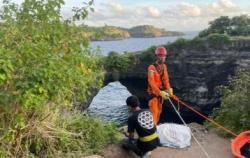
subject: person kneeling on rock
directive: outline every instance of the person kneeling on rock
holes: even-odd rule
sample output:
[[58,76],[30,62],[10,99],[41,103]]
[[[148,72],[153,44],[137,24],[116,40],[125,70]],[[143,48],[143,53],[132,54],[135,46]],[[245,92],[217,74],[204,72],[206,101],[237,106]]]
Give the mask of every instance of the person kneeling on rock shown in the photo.
[[[159,144],[159,139],[156,131],[156,127],[153,120],[153,116],[151,112],[148,110],[144,109],[140,109],[139,104],[140,106],[139,99],[135,96],[131,96],[127,98],[126,102],[129,109],[129,111],[133,113],[128,119],[128,129],[126,133],[124,134],[128,137],[127,138],[123,140],[122,144],[123,148],[128,149],[126,150],[131,150],[136,153],[139,157],[145,158],[149,155],[150,155],[152,150],[156,148]],[[137,133],[139,138],[137,139],[134,138],[134,134],[135,130]]]

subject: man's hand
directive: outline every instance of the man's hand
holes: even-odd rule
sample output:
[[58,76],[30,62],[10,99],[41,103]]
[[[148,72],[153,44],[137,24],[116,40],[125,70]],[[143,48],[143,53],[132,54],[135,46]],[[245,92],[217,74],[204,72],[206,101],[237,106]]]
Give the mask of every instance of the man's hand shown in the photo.
[[171,98],[173,95],[173,88],[169,88],[167,91],[167,92]]
[[169,98],[169,94],[168,93],[164,91],[160,91],[159,95],[165,100],[167,100]]
[[129,134],[128,133],[124,131],[123,133],[125,137],[129,137]]
[[126,137],[130,139],[134,139],[134,132],[124,132],[126,131],[122,132],[124,135]]

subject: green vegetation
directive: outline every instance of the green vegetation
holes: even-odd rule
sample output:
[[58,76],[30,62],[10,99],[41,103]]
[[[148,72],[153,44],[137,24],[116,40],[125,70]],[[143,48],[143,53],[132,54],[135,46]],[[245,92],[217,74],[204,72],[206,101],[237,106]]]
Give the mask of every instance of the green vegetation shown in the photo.
[[132,69],[134,65],[136,65],[138,61],[137,57],[132,53],[125,52],[122,54],[118,53],[113,51],[108,54],[108,56],[104,57],[103,60],[103,64],[107,72],[112,75],[113,80],[119,80],[121,74],[125,73]]
[[92,27],[84,25],[81,28],[87,32],[86,35],[88,37],[92,40],[116,40],[125,39],[131,37],[151,37],[170,36],[180,36],[185,35],[181,32],[171,31],[166,31],[163,29],[155,28],[154,26],[148,25],[137,26],[129,29],[118,27],[112,26],[96,27]]
[[[224,86],[220,88],[222,96],[221,101],[222,99],[222,103],[220,108],[218,109],[214,109],[212,116],[214,117],[215,121],[216,121],[222,124],[229,129],[237,133],[250,129],[250,119],[249,121],[250,115],[250,73],[248,72],[239,72],[230,82],[228,86]],[[220,129],[216,129],[220,133],[224,135],[228,135],[225,132]],[[209,126],[214,126],[210,124]]]
[[183,33],[179,32],[170,31],[166,31],[163,29],[155,28],[154,26],[148,25],[144,25],[140,26],[136,26],[129,29],[128,30],[132,38],[133,37],[152,37],[169,36],[179,36],[184,35]]
[[59,145],[58,150],[61,152],[54,152],[61,156],[59,157],[64,157],[65,155],[69,155],[75,152],[80,154],[85,155],[96,153],[101,153],[105,147],[109,144],[114,142],[119,139],[120,135],[118,133],[117,127],[115,124],[109,123],[104,124],[98,119],[91,118],[87,116],[83,116],[80,112],[70,116],[64,117],[66,116],[62,117],[59,121],[59,125],[57,125],[66,131],[58,131],[59,137],[60,135],[58,143]]
[[230,37],[226,35],[222,34],[211,34],[205,37],[196,37],[190,40],[181,38],[177,40],[174,42],[167,44],[166,48],[167,47],[169,51],[171,51],[175,52],[180,50],[185,49],[195,48],[199,50],[205,50],[208,48],[213,48],[220,49],[223,44],[227,44],[230,40]]
[[153,46],[151,47],[146,50],[140,52],[140,54],[136,54],[135,57],[136,55],[139,59],[139,61],[141,61],[154,62],[156,58],[155,57],[154,50],[155,52],[156,46]]
[[199,37],[204,37],[214,33],[221,34],[225,34],[231,36],[250,36],[250,17],[247,15],[240,15],[242,16],[237,16],[230,18],[227,16],[222,16],[219,18],[218,18],[211,22],[209,28],[204,30],[205,31],[200,32]]
[[93,27],[87,26],[83,25],[85,26],[81,26],[87,33],[86,37],[87,36],[92,40],[116,40],[128,38],[130,37],[130,34],[125,30],[121,28],[112,26],[97,27]]
[[209,34],[207,37],[209,43],[213,45],[221,45],[226,43],[229,42],[230,38],[230,37],[224,34],[218,34],[214,33],[216,34]]
[[134,55],[132,53],[128,53],[120,54],[116,52],[110,52],[108,56],[106,57],[105,58],[105,66],[106,70],[113,72],[113,71],[126,72],[131,66],[136,64],[136,60]]
[[102,84],[104,71],[102,67],[99,63],[100,58],[88,49],[88,41],[81,29],[74,24],[74,20],[86,17],[92,3],[92,0],[82,8],[75,8],[75,16],[71,19],[63,21],[60,15],[60,9],[64,3],[63,0],[45,1],[47,0],[25,0],[20,6],[11,3],[7,0],[3,1],[4,8],[0,15],[2,21],[0,33],[0,142],[0,157],[42,157],[67,157],[68,155],[77,153],[85,155],[91,153],[101,152],[104,146],[116,138],[116,129],[111,125],[106,125],[97,120],[89,118],[81,114],[69,112],[74,102],[84,102],[91,94],[91,88],[100,88]]

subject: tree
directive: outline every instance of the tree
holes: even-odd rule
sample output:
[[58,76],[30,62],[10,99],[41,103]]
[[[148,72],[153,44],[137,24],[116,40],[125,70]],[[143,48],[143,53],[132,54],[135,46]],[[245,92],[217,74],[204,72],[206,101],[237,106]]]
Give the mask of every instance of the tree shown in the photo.
[[242,16],[236,16],[232,18],[230,18],[227,16],[222,16],[209,23],[209,28],[204,30],[199,33],[199,37],[205,37],[209,35],[210,34],[216,33],[220,34],[224,34],[232,36],[250,36],[250,20],[249,16],[245,15],[240,15]]
[[233,36],[250,36],[250,20],[249,16],[245,15],[241,15],[243,16],[237,16],[232,18],[231,23],[232,30],[231,30],[230,34]]
[[215,19],[215,20],[210,22],[209,25],[210,25],[208,29],[203,31],[204,32],[201,32],[199,36],[206,36],[211,33],[227,34],[230,29],[230,18],[227,16],[222,16],[219,18]]

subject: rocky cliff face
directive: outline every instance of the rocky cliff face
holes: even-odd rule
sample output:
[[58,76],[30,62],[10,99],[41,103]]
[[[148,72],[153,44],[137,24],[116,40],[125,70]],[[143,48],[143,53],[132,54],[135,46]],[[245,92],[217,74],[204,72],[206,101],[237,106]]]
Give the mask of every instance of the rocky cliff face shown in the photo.
[[[167,60],[171,84],[174,89],[175,94],[190,104],[196,105],[205,113],[211,112],[212,108],[220,104],[220,100],[217,88],[218,86],[227,84],[230,77],[234,75],[236,71],[243,69],[250,70],[250,40],[238,40],[236,41],[231,41],[226,44],[217,45],[213,45],[209,43],[203,43],[202,48],[193,46],[187,46],[168,53]],[[147,87],[147,67],[154,61],[140,61],[127,72],[119,75],[119,81],[128,88],[131,93],[139,96],[141,101],[145,106],[147,103],[147,95],[146,91]],[[107,79],[106,83],[112,80],[111,74]]]

